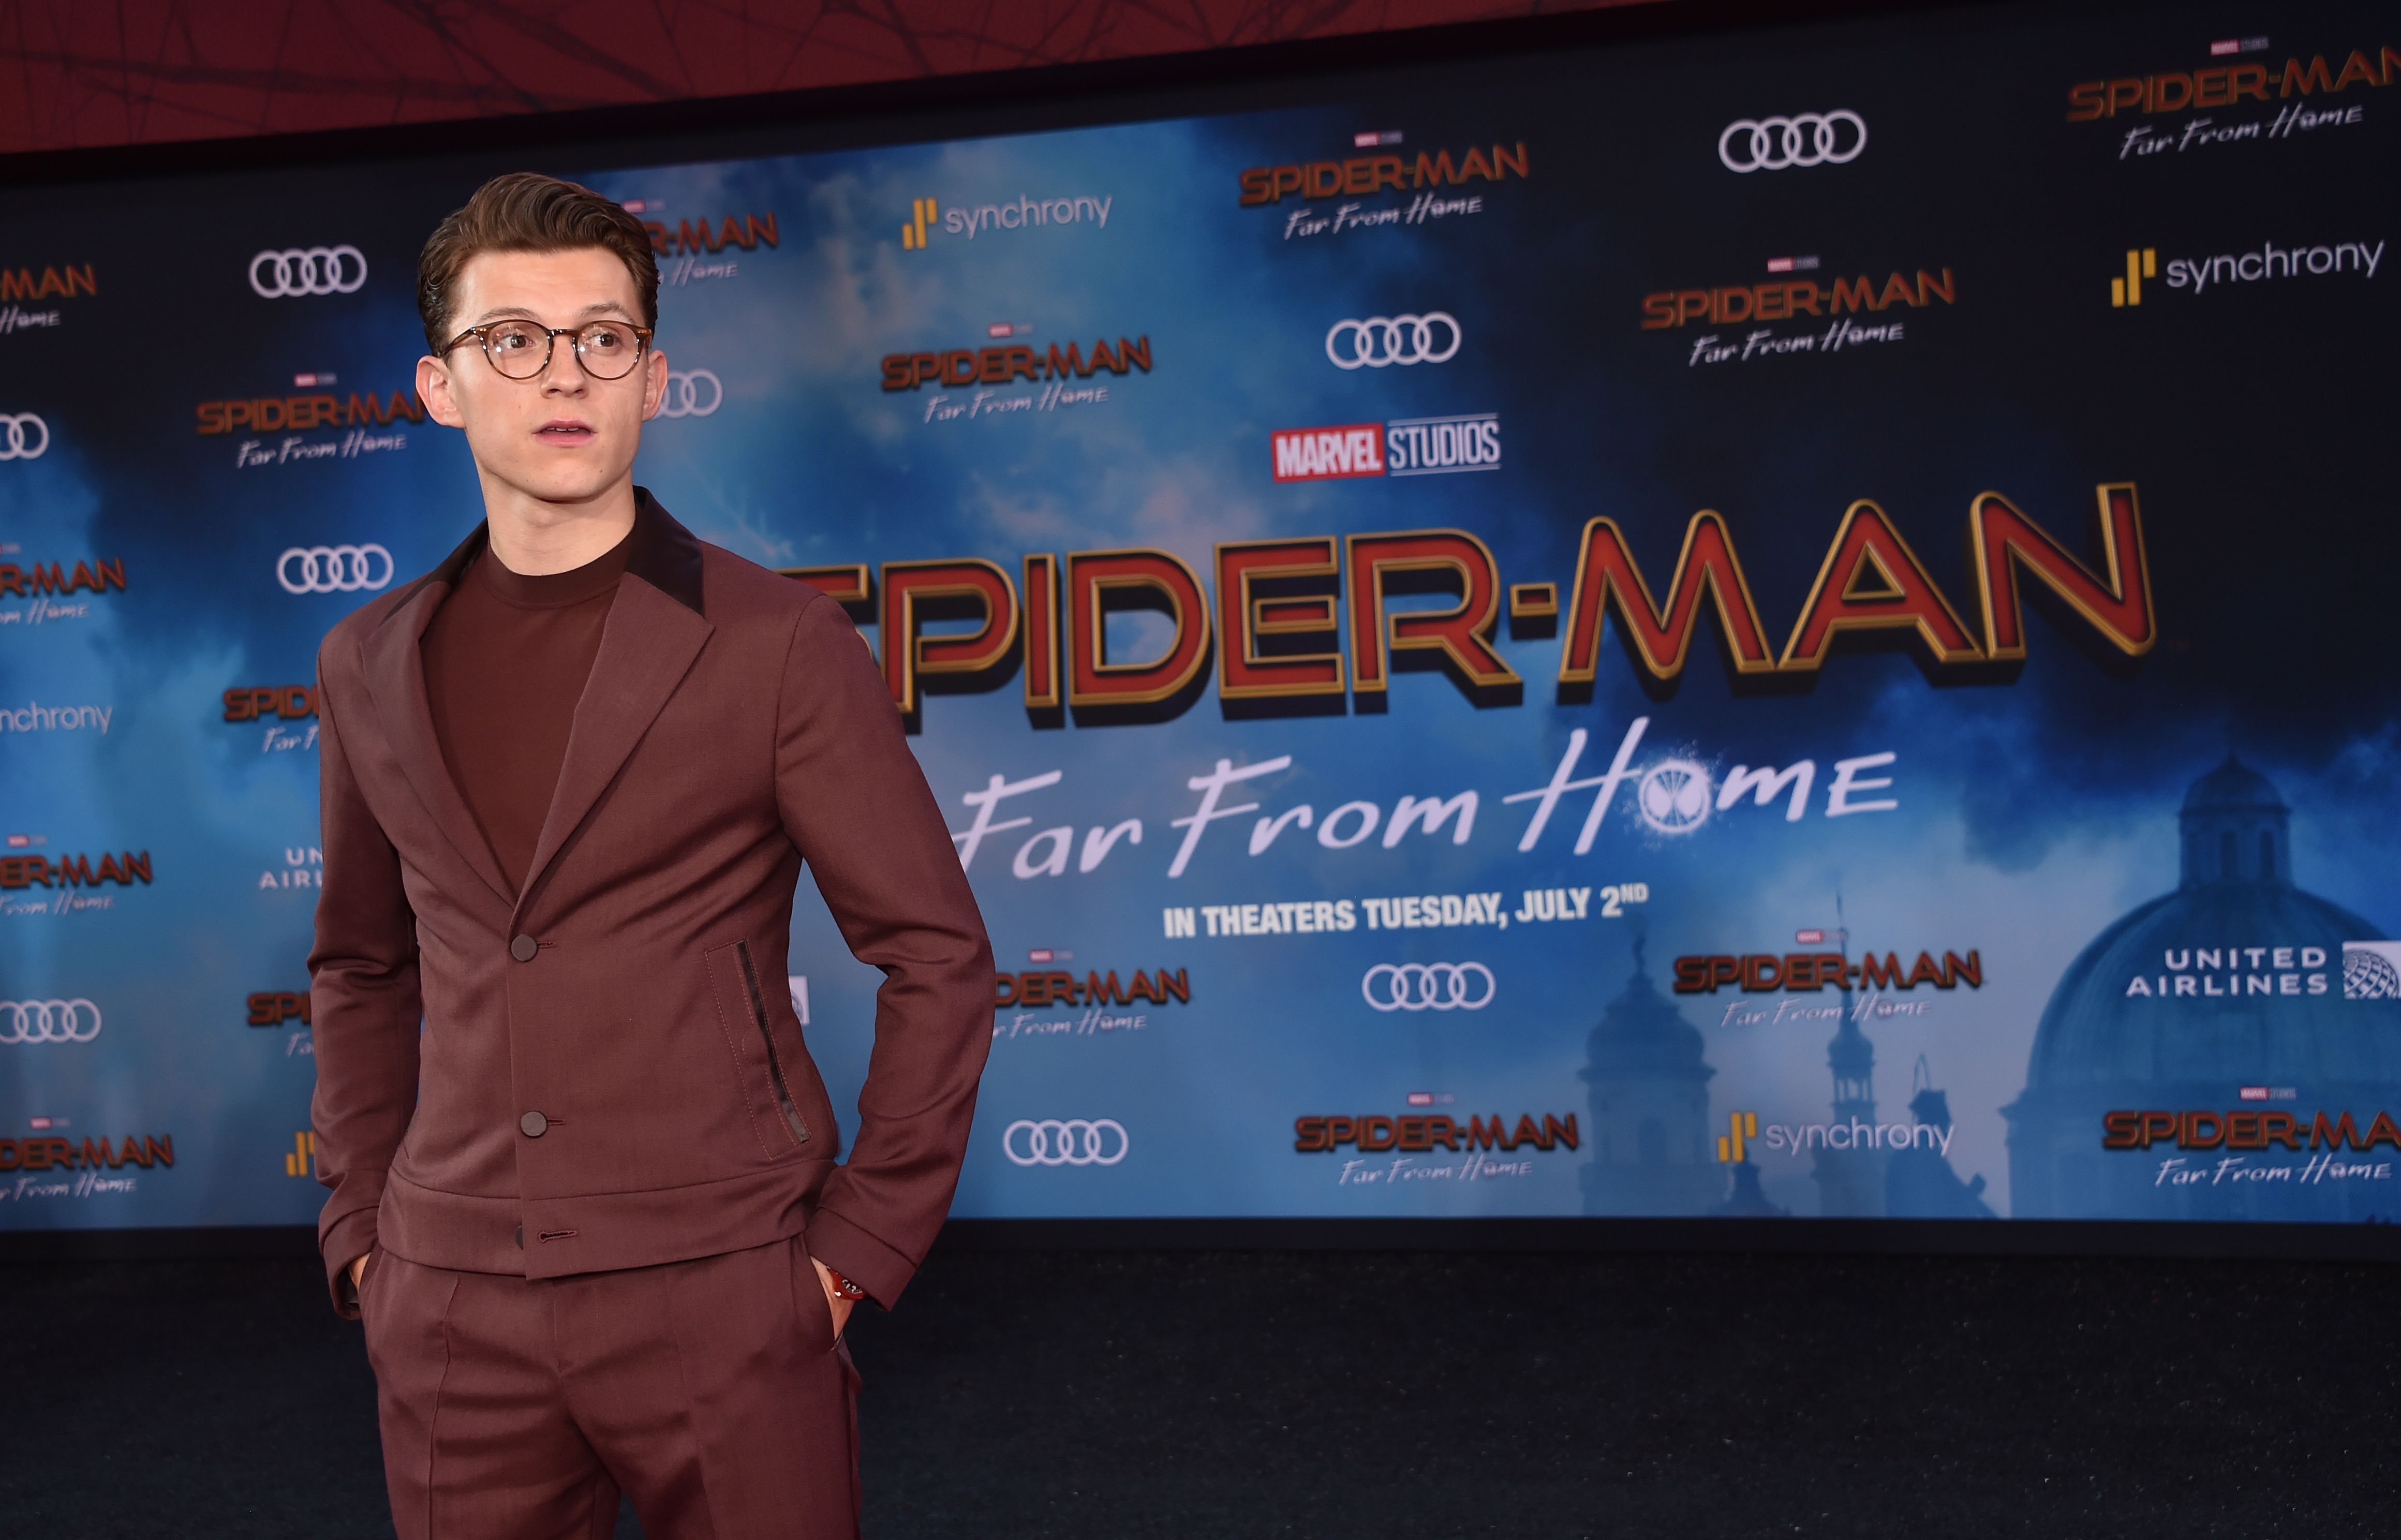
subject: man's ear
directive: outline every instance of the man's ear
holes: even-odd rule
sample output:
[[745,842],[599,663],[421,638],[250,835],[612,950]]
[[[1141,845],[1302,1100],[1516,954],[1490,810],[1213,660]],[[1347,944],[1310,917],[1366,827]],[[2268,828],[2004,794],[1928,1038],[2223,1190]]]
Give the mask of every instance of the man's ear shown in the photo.
[[642,420],[647,421],[655,418],[663,406],[668,373],[668,364],[664,353],[653,349],[646,358]]
[[420,357],[417,364],[417,388],[418,398],[430,417],[437,423],[455,428],[463,428],[463,417],[452,393],[452,378],[446,362],[430,354]]

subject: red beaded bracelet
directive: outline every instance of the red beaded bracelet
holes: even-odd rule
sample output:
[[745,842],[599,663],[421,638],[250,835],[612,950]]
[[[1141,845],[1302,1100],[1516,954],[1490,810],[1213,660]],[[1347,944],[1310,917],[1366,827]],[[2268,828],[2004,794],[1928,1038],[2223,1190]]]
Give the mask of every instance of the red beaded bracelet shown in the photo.
[[845,1299],[856,1301],[868,1298],[866,1291],[837,1270],[828,1266],[826,1271],[837,1293]]

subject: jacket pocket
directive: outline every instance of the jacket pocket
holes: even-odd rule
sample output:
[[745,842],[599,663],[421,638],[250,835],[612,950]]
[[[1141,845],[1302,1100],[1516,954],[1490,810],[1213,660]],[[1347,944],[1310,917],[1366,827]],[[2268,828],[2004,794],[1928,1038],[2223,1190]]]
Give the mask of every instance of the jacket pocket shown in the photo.
[[756,1125],[762,1110],[776,1132],[760,1131],[770,1160],[796,1153],[810,1140],[810,1132],[793,1098],[785,1066],[774,1034],[767,1000],[752,952],[747,941],[713,950],[706,957],[720,1019],[732,1053],[748,1110]]

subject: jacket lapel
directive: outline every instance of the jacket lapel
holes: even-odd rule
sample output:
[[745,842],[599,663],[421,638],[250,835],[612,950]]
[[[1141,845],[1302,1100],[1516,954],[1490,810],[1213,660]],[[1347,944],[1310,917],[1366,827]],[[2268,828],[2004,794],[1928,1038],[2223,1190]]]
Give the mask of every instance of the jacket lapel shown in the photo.
[[701,556],[698,541],[662,510],[646,491],[638,490],[637,526],[625,574],[620,582],[587,681],[577,706],[562,767],[515,912],[520,918],[563,846],[586,818],[690,669],[715,627],[701,612]]
[[421,653],[421,639],[436,611],[470,561],[482,548],[486,532],[481,525],[365,639],[361,647],[364,676],[379,719],[407,781],[454,849],[503,902],[514,902],[514,894],[446,767],[432,721]]

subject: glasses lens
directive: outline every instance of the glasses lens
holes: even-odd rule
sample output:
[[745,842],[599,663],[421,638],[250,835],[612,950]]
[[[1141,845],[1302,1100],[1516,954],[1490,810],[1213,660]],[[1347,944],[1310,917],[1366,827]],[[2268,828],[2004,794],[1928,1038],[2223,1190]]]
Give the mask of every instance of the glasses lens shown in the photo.
[[547,361],[549,339],[544,330],[528,323],[511,322],[494,324],[487,333],[486,351],[490,361],[505,376],[514,378],[528,378],[540,373]]
[[640,354],[639,338],[632,327],[622,323],[603,322],[586,327],[578,335],[578,349],[584,366],[597,378],[611,379],[622,378],[633,368]]

